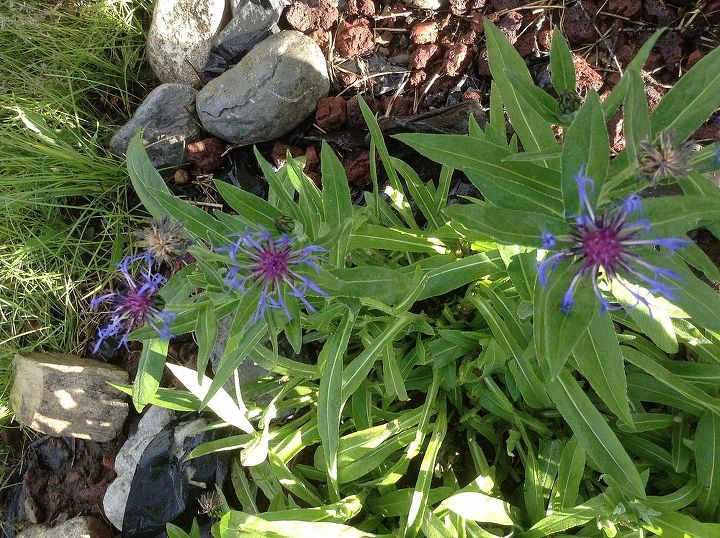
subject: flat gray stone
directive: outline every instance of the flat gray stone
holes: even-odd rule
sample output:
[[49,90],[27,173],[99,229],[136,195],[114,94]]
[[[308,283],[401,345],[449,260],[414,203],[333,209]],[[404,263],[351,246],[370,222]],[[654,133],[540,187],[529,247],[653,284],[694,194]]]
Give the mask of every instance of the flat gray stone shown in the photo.
[[152,22],[148,33],[146,49],[150,65],[159,80],[164,83],[173,82],[198,87],[200,83],[200,75],[207,61],[213,40],[227,21],[225,0],[157,0],[153,14]]
[[107,383],[128,383],[128,373],[121,368],[95,360],[68,355],[48,353],[18,353],[13,363],[14,379],[10,396],[11,405],[17,419],[37,431],[54,436],[69,436],[101,442],[113,440],[122,429],[129,410],[125,395]]
[[108,528],[100,519],[90,516],[79,516],[68,520],[54,527],[50,527],[46,525],[32,525],[16,535],[16,538],[112,538]]
[[285,134],[298,125],[314,111],[318,100],[328,94],[329,84],[325,58],[319,46],[310,38],[297,31],[283,31],[269,37],[254,47],[237,65],[210,82],[198,94],[196,102],[198,116],[205,130],[227,141],[242,145],[248,145],[277,138]]
[[259,6],[267,10],[272,10],[281,13],[285,7],[291,4],[292,0],[230,0],[232,16],[236,17],[241,14],[245,10],[247,10],[249,5]]
[[266,8],[257,3],[247,1],[239,7],[231,20],[214,40],[213,46],[232,53],[247,50],[253,43],[277,30],[276,24],[279,20],[281,13],[270,8]]
[[138,129],[143,129],[142,139],[152,163],[157,169],[180,167],[184,162],[185,145],[200,139],[201,130],[195,111],[195,99],[198,91],[193,88],[182,84],[166,83],[157,87],[148,95],[130,120],[115,133],[110,142],[110,151],[120,157],[124,156],[130,141]]

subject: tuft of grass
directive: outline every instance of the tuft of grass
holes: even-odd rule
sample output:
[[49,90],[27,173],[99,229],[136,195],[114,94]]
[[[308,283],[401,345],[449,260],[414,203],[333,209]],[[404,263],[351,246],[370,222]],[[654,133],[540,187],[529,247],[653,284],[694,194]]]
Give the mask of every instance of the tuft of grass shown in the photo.
[[142,93],[141,72],[144,40],[143,21],[149,5],[145,0],[115,0],[48,3],[42,0],[21,1],[0,2],[0,48],[4,55],[0,67],[0,428],[8,414],[7,399],[12,357],[16,351],[44,349],[83,354],[95,334],[94,320],[85,313],[90,297],[108,284],[115,262],[121,258],[130,229],[136,221],[127,199],[129,183],[123,164],[103,150],[116,125],[125,121],[137,100],[133,93]]

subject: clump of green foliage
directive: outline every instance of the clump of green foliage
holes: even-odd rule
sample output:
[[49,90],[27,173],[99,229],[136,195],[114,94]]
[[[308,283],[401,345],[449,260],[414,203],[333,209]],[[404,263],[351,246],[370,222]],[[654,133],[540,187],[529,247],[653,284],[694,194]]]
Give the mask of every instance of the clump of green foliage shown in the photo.
[[[95,330],[84,321],[87,297],[105,282],[113,262],[118,260],[126,246],[123,236],[133,222],[124,201],[128,182],[121,163],[107,156],[103,148],[114,124],[128,114],[142,56],[144,37],[140,17],[146,7],[145,2],[111,2],[51,3],[39,1],[7,2],[0,4],[0,193],[0,394],[4,403],[10,375],[10,362],[15,351],[44,348],[68,352],[83,352]],[[7,412],[6,404],[0,403],[0,416]]]
[[[137,136],[127,155],[131,179],[147,210],[158,220],[170,216],[194,236],[193,260],[157,290],[170,320],[161,333],[194,333],[199,349],[197,372],[176,364],[166,364],[188,391],[160,388],[169,341],[147,326],[129,335],[144,342],[137,380],[128,390],[138,410],[150,403],[183,410],[211,409],[228,434],[198,447],[190,457],[231,451],[234,494],[213,530],[215,536],[372,537],[540,537],[573,534],[585,536],[715,536],[720,534],[720,400],[716,381],[720,373],[720,297],[705,281],[720,280],[718,268],[685,234],[703,224],[717,233],[720,220],[720,190],[702,174],[720,167],[716,147],[690,154],[683,142],[720,106],[720,49],[707,55],[675,85],[652,113],[648,109],[639,72],[661,31],[647,41],[604,103],[592,92],[583,101],[566,95],[575,92],[575,74],[568,45],[557,31],[550,52],[554,95],[535,87],[523,59],[487,19],[485,25],[493,81],[489,122],[482,126],[472,122],[467,136],[407,134],[397,138],[443,166],[438,179],[424,184],[409,165],[390,155],[371,111],[360,103],[372,136],[372,190],[361,207],[352,205],[343,166],[326,144],[322,149],[322,191],[305,175],[295,159],[276,171],[258,155],[271,191],[267,201],[218,181],[216,187],[235,214],[209,214],[174,197],[152,167]],[[455,170],[462,171],[483,197],[448,206],[448,189]],[[611,160],[606,121],[622,106],[627,148]],[[249,360],[269,370],[267,378],[226,391],[226,383]],[[213,378],[206,376],[220,321],[229,321],[229,335]],[[650,182],[678,183],[685,195],[646,199],[637,196]],[[114,332],[129,312],[120,300],[110,325]],[[388,184],[380,193],[376,151]],[[688,159],[658,173],[664,158]],[[563,142],[557,142],[552,126],[563,126]],[[517,134],[507,138],[505,112]],[[169,526],[171,536],[194,536],[178,529]]]

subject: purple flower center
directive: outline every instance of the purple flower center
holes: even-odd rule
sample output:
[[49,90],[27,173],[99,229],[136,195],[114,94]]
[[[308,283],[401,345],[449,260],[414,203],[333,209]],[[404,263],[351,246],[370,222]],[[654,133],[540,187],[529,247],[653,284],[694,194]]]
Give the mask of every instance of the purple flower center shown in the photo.
[[267,250],[260,253],[257,265],[257,271],[261,273],[264,280],[277,282],[281,281],[289,275],[289,249],[284,249],[279,251]]
[[133,289],[128,291],[126,295],[118,297],[117,304],[117,309],[126,313],[128,317],[131,328],[134,329],[143,325],[150,315],[158,315],[158,310],[154,303],[152,294],[148,293],[148,290],[137,289]]
[[264,314],[267,308],[281,309],[290,320],[291,314],[286,301],[288,297],[293,297],[303,303],[309,312],[314,312],[315,308],[308,301],[306,297],[308,291],[326,298],[326,293],[307,277],[302,275],[302,271],[308,268],[319,271],[319,263],[325,249],[314,245],[299,247],[293,246],[291,237],[285,234],[274,238],[267,229],[262,228],[258,231],[247,231],[242,234],[233,234],[234,241],[230,246],[216,248],[215,252],[227,252],[231,265],[225,277],[225,282],[229,289],[244,293],[252,288],[259,287],[261,291],[253,322],[259,320]]
[[[613,307],[598,288],[599,278],[614,279],[640,303],[649,308],[649,296],[655,292],[672,300],[675,286],[665,281],[678,281],[679,276],[672,271],[649,263],[643,259],[643,249],[662,248],[671,253],[678,249],[684,248],[691,242],[686,238],[661,238],[652,234],[650,222],[641,217],[642,202],[638,195],[630,196],[621,204],[607,208],[597,215],[587,191],[592,192],[594,185],[592,179],[584,175],[584,166],[575,177],[580,204],[580,212],[570,226],[568,235],[559,236],[546,232],[540,238],[544,249],[554,249],[538,267],[539,282],[546,287],[549,276],[561,261],[567,261],[577,268],[560,306],[566,315],[574,306],[574,292],[583,279],[589,280],[596,296],[601,302],[601,313]],[[648,289],[642,291],[627,287],[622,279],[633,280]]]
[[590,267],[597,266],[602,267],[610,273],[615,273],[614,269],[621,259],[624,249],[623,243],[616,230],[612,228],[599,228],[585,231],[581,231],[582,254],[585,266]]

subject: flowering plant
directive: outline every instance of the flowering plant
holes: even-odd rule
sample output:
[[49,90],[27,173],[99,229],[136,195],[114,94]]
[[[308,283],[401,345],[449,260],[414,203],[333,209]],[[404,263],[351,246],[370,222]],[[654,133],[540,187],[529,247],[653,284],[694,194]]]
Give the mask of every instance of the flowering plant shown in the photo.
[[[151,166],[137,136],[129,146],[128,167],[135,188],[148,211],[158,220],[168,214],[193,236],[192,261],[163,286],[166,311],[176,314],[168,329],[174,335],[193,333],[198,345],[197,372],[168,364],[190,393],[159,387],[168,342],[147,326],[130,335],[145,342],[139,372],[131,391],[138,409],[149,403],[187,410],[213,409],[223,423],[243,432],[199,447],[190,456],[233,451],[233,481],[239,502],[215,526],[216,535],[324,536],[343,532],[350,536],[550,536],[583,526],[579,534],[614,536],[622,532],[712,536],[720,497],[720,404],[716,383],[720,327],[720,297],[707,282],[720,280],[718,268],[687,234],[700,226],[720,232],[720,191],[703,173],[719,166],[715,147],[691,153],[685,141],[720,105],[720,78],[705,75],[720,72],[720,49],[706,56],[672,88],[652,113],[647,110],[640,71],[659,33],[652,36],[628,67],[615,90],[602,102],[594,92],[578,97],[571,54],[561,34],[554,35],[550,60],[554,93],[536,87],[521,57],[489,21],[484,21],[493,81],[489,122],[481,126],[471,118],[468,135],[401,134],[394,137],[442,166],[439,177],[421,179],[408,163],[392,157],[368,106],[360,104],[371,133],[372,188],[362,206],[353,206],[342,164],[326,144],[321,150],[322,190],[303,174],[296,160],[276,171],[257,154],[270,189],[267,201],[217,180],[216,186],[231,211],[209,214],[174,197]],[[622,104],[627,147],[611,157],[606,122]],[[450,205],[448,193],[456,181],[470,181],[480,195]],[[646,197],[649,184],[677,183],[684,195]],[[267,377],[242,384],[238,372],[252,361],[266,369]],[[516,134],[508,138],[505,110]],[[561,144],[552,127],[562,127]]]

